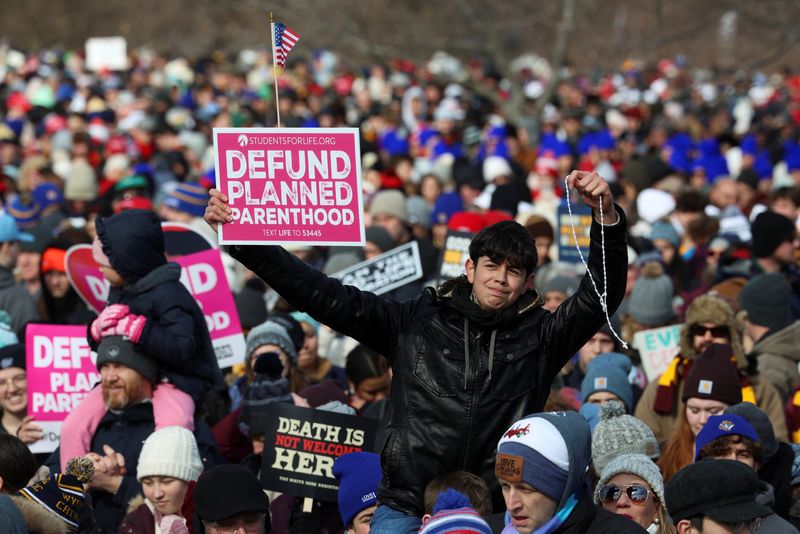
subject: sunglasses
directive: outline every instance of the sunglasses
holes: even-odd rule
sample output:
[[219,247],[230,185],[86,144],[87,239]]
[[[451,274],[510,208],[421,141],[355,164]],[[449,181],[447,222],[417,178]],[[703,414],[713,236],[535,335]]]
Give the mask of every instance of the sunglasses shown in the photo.
[[618,501],[624,491],[631,502],[636,505],[642,505],[646,502],[651,491],[646,486],[639,484],[634,484],[623,486],[614,484],[610,484],[602,487],[599,491],[599,495],[601,502],[610,504]]
[[728,326],[720,326],[708,327],[701,325],[697,324],[691,326],[690,333],[694,336],[698,336],[702,337],[706,335],[707,331],[711,333],[712,337],[717,338],[727,338],[731,335]]

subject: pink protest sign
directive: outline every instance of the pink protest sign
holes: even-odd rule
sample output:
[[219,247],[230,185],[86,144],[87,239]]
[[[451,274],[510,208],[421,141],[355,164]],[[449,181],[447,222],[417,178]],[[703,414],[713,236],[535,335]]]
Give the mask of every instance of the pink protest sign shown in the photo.
[[32,415],[44,432],[44,438],[29,447],[34,452],[52,452],[59,444],[61,423],[100,379],[95,364],[96,354],[91,351],[86,336],[86,327],[81,325],[52,325],[28,324],[26,331],[26,348],[28,415]]
[[295,244],[318,245],[364,245],[364,226],[362,220],[361,163],[358,128],[215,128],[213,132],[215,149],[217,186],[228,197],[234,220],[219,227],[220,244]]
[[203,311],[218,361],[219,367],[227,367],[244,361],[246,346],[234,300],[226,277],[219,250],[214,249],[174,258],[176,262],[182,266],[181,280],[196,300]]
[[104,277],[98,265],[93,258],[91,245],[78,244],[69,248],[65,257],[66,273],[71,285],[92,311],[99,314],[105,306],[109,290],[109,283]]

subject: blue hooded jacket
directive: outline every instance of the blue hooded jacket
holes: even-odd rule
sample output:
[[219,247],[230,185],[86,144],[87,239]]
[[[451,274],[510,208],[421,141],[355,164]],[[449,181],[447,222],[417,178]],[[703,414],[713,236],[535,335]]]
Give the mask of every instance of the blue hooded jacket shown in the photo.
[[[160,374],[181,390],[193,397],[196,406],[201,405],[205,392],[223,383],[204,315],[194,298],[180,281],[181,269],[178,264],[166,262],[164,238],[160,222],[154,213],[143,210],[128,210],[104,220],[99,218],[96,223],[98,236],[111,265],[125,280],[123,287],[111,287],[107,304],[124,304],[129,306],[131,313],[145,316],[147,320],[136,349],[158,360]],[[98,345],[88,336],[93,349]]]

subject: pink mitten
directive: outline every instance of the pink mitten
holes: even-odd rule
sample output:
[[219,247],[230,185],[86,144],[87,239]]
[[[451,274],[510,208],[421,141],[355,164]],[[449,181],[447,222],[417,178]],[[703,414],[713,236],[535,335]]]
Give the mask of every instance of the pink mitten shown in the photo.
[[176,514],[170,514],[161,518],[159,526],[163,534],[188,534],[188,529],[184,518]]
[[118,321],[114,329],[114,335],[122,336],[134,343],[138,343],[146,323],[146,319],[145,316],[132,314],[129,314]]
[[91,334],[94,340],[98,341],[107,334],[105,332],[115,327],[119,319],[129,315],[130,311],[129,306],[121,304],[114,304],[106,307],[92,323],[90,329]]

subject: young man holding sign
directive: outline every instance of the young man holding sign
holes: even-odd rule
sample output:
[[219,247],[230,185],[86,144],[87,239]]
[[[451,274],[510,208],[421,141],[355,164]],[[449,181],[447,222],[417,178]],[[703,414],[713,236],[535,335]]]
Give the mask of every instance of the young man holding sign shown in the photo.
[[[583,280],[578,291],[552,314],[542,309],[540,296],[533,290],[533,271],[537,262],[535,243],[526,230],[517,223],[505,221],[483,229],[472,241],[465,277],[452,280],[437,291],[428,288],[414,299],[399,303],[344,285],[303,263],[279,247],[234,246],[232,255],[252,270],[292,304],[327,325],[389,357],[393,371],[392,400],[394,406],[392,429],[382,453],[383,478],[378,495],[379,504],[371,530],[373,534],[417,531],[424,506],[424,486],[437,475],[463,469],[478,474],[488,481],[493,480],[495,440],[512,422],[529,413],[541,411],[550,390],[551,382],[563,365],[603,323],[604,310],[589,278]],[[599,288],[607,287],[608,314],[612,314],[624,295],[627,268],[624,212],[615,206],[608,184],[596,173],[574,171],[567,179],[594,211],[589,269]],[[214,189],[204,218],[213,228],[232,219],[226,196]],[[601,228],[605,242],[605,281],[601,245]],[[605,228],[599,224],[602,212]]]

